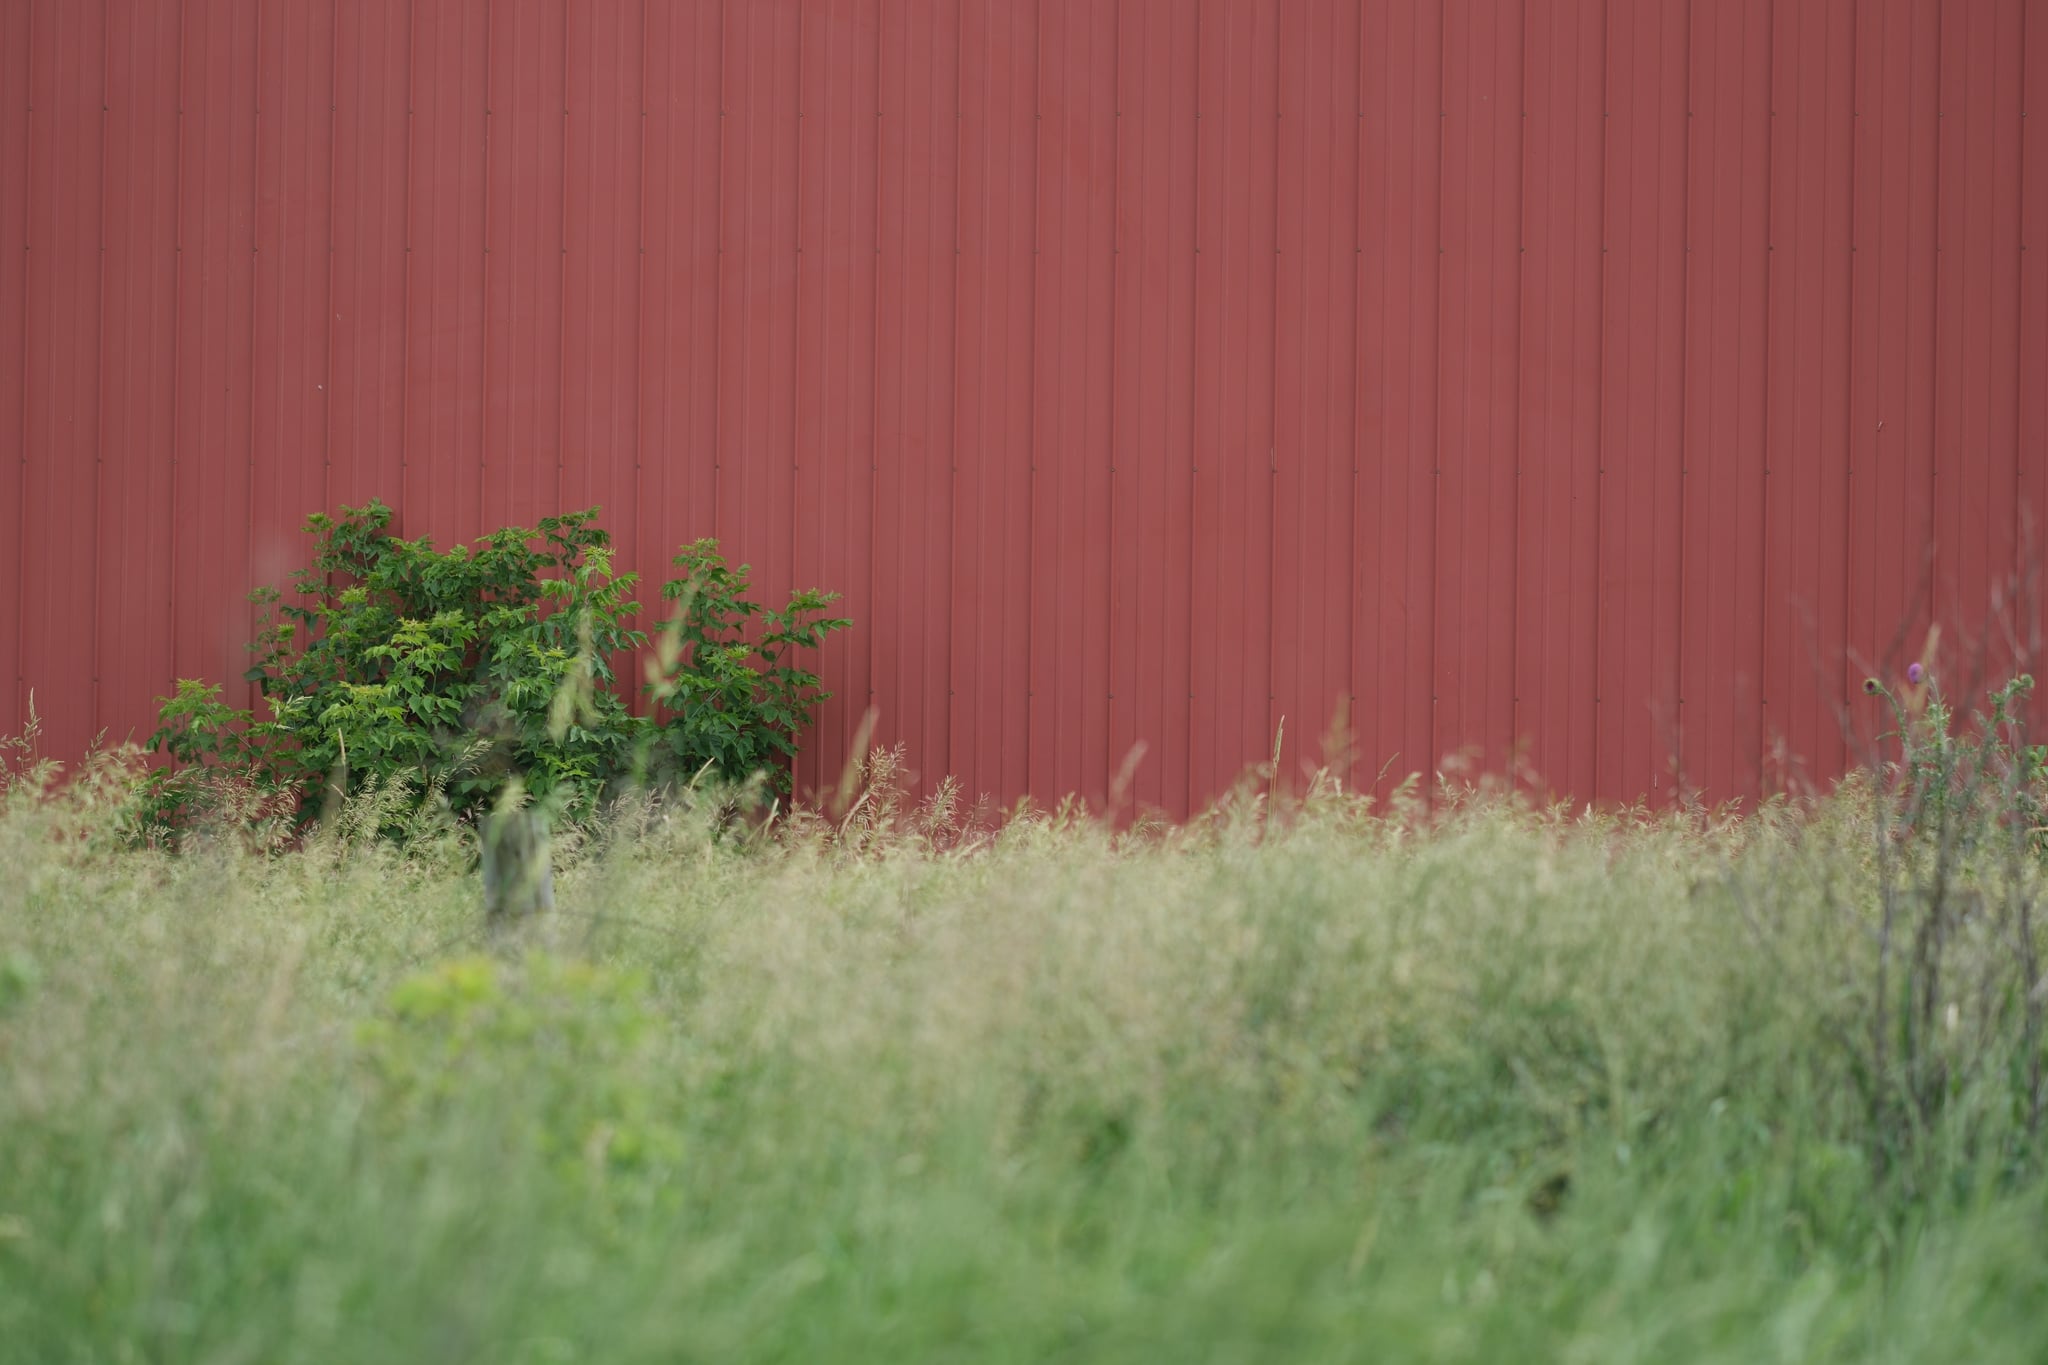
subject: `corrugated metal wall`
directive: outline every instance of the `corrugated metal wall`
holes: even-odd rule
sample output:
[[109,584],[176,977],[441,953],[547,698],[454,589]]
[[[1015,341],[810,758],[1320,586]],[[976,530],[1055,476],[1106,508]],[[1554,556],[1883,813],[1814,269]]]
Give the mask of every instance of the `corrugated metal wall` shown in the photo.
[[716,533],[774,595],[799,582],[840,588],[859,627],[825,652],[836,699],[811,743],[805,774],[833,773],[868,702],[924,775],[955,772],[974,793],[1102,796],[1137,742],[1136,799],[1182,812],[1267,752],[1284,715],[1291,771],[1346,700],[1363,774],[1424,768],[1461,749],[1498,768],[1519,745],[1552,788],[1582,796],[1668,795],[1674,768],[1716,797],[1843,765],[1838,710],[1902,624],[1978,636],[2031,521],[2048,528],[2048,127],[2048,0],[5,0],[0,0],[0,453],[0,672],[17,718],[33,688],[51,752],[75,755],[95,731],[141,735],[174,676],[239,677],[250,588],[298,562],[304,513],[382,496],[409,532],[447,539],[600,502],[630,564],[656,575],[677,543]]

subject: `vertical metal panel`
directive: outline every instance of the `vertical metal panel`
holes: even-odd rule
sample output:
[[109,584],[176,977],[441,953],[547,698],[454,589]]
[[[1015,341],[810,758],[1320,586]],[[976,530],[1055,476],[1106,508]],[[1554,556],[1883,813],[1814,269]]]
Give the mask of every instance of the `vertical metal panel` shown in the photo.
[[44,746],[52,754],[75,754],[87,747],[94,727],[94,592],[97,473],[101,442],[100,348],[104,38],[102,6],[95,3],[37,5],[27,87],[30,102],[23,444],[25,516],[21,532],[22,672],[44,722]]
[[[806,74],[799,145],[800,201],[796,382],[794,586],[832,588],[844,595],[838,611],[860,622],[873,620],[868,570],[873,554],[876,371],[877,165],[880,0],[809,0],[803,13],[802,62]],[[870,667],[866,640],[841,633],[803,663],[833,675],[837,684],[807,743],[796,775],[799,792],[838,782],[869,699]]]
[[715,532],[773,600],[797,582],[845,590],[857,628],[823,652],[831,703],[799,768],[805,788],[831,782],[870,703],[927,790],[953,772],[973,797],[1104,800],[1133,751],[1135,805],[1184,815],[1266,756],[1283,715],[1293,780],[1346,697],[1360,780],[1434,771],[1456,749],[1497,770],[1521,753],[1547,792],[1624,801],[1693,787],[1714,800],[1835,773],[1848,756],[1839,717],[1875,729],[1862,674],[1900,666],[1938,616],[1953,680],[1994,628],[2023,649],[2043,630],[2038,597],[2016,618],[2009,588],[2031,516],[2047,541],[2048,137],[2028,135],[2048,82],[2048,25],[2025,0],[1854,0],[1527,4],[1522,0],[965,0],[934,6],[895,0],[450,0],[32,3],[0,8],[0,672],[17,724],[34,685],[51,753],[76,755],[95,729],[139,736],[178,673],[237,683],[252,619],[242,594],[301,560],[305,512],[380,496],[440,540],[601,502],[628,566],[658,581],[679,542]]
[[1121,0],[1118,45],[1117,249],[1116,266],[1111,557],[1113,604],[1109,759],[1118,773],[1134,760],[1128,796],[1135,808],[1185,816],[1188,808],[1191,671],[1195,253],[1197,10],[1182,0]]
[[2011,667],[2005,622],[1985,607],[1992,594],[2006,589],[2016,554],[2016,433],[2018,361],[2021,20],[2020,0],[1944,0],[1941,19],[1940,128],[1937,180],[1935,315],[1934,613],[1943,630],[1943,665],[1951,688],[1987,670],[1993,682]]
[[1033,466],[1035,212],[1040,132],[1036,104],[1041,18],[1038,1],[963,0],[960,19],[960,127],[954,487],[951,764],[970,796],[1008,800],[1028,792],[1031,657],[1037,648],[1057,648],[1061,642],[1034,640],[1030,628],[1030,561]]
[[1765,433],[1771,0],[1694,5],[1690,32],[1683,507],[1679,754],[1682,780],[1710,796],[1757,791],[1762,749],[1764,437]]
[[484,459],[486,131],[487,33],[491,18],[486,0],[459,0],[455,3],[415,4],[412,11],[410,61],[405,313],[404,512],[408,533],[432,535],[438,545],[471,538],[483,532],[479,472]]
[[1115,4],[1091,0],[1043,0],[1038,75],[1039,128],[1034,315],[1031,541],[1028,573],[1032,590],[1028,783],[1035,792],[1078,794],[1100,810],[1109,785],[1110,554],[1115,252],[1117,11]]
[[799,226],[798,115],[803,82],[797,0],[734,0],[726,6],[723,37],[724,128],[721,155],[720,359],[717,494],[717,533],[750,569],[758,595],[779,604],[792,586],[796,388],[796,335]]
[[1515,671],[1519,739],[1527,742],[1526,763],[1544,791],[1591,794],[1595,791],[1599,576],[1599,470],[1601,433],[1603,276],[1601,251],[1605,80],[1601,0],[1528,6],[1525,59],[1520,364],[1520,400]]
[[1678,6],[1612,5],[1606,44],[1607,122],[1603,220],[1599,641],[1595,795],[1612,801],[1674,797],[1678,721],[1678,669],[1682,620],[1681,574],[1687,182],[1687,10]]
[[[1851,689],[1872,671],[1903,668],[1905,657],[1917,657],[1928,619],[1933,548],[1934,352],[1936,174],[1940,27],[1938,0],[1883,0],[1858,10],[1855,81],[1857,110],[1852,235],[1850,426],[1850,555],[1847,627]],[[1871,709],[1852,709],[1859,749],[1879,727]]]
[[1382,796],[1408,774],[1434,771],[1434,648],[1437,542],[1435,520],[1441,195],[1443,12],[1436,0],[1368,0],[1362,21],[1359,320],[1356,453],[1360,470],[1354,526],[1354,697],[1361,780],[1370,775]]
[[485,250],[485,398],[483,418],[482,523],[487,526],[524,525],[565,509],[561,504],[563,220],[565,205],[566,16],[563,6],[543,0],[509,0],[491,6],[487,62]]
[[[681,545],[714,534],[717,430],[720,112],[721,108],[721,0],[695,0],[689,4],[649,4],[643,61],[649,76],[643,95],[647,111],[643,166],[644,259],[639,296],[637,437],[642,463],[637,507],[609,509],[605,524],[619,527],[632,517],[638,550],[637,566],[647,579],[641,598],[657,614],[656,585],[670,573],[669,561]],[[486,347],[497,345],[497,329],[486,327]]]
[[[639,563],[637,504],[640,499],[640,302],[643,292],[643,60],[645,17],[642,0],[600,0],[566,6],[561,416],[561,511],[601,508],[620,570]],[[632,701],[643,677],[635,661],[625,661],[623,683]]]
[[[327,497],[333,506],[359,506],[378,497],[390,503],[401,493],[404,428],[407,191],[409,148],[407,105],[410,90],[409,7],[403,0],[338,1],[335,8],[332,182],[332,266]],[[181,293],[181,318],[191,302]],[[184,198],[201,193],[195,183]]]
[[638,498],[638,303],[642,289],[640,249],[642,98],[639,55],[643,29],[642,0],[603,0],[567,6],[564,285],[562,412],[562,510],[601,506],[622,563],[638,562],[635,523],[629,512]]
[[173,567],[175,675],[225,681],[228,700],[247,705],[254,692],[240,677],[247,666],[250,462],[252,457],[256,198],[256,4],[251,0],[230,4],[187,6],[183,25],[178,213],[176,474],[170,514],[181,550]]
[[[258,25],[255,311],[251,508],[251,584],[284,585],[291,571],[303,564],[309,543],[301,531],[306,516],[327,506],[326,459],[330,409],[330,299],[334,130],[335,17],[332,4],[264,3]],[[459,478],[473,469],[473,452],[459,452],[444,477]],[[158,504],[147,512],[151,526],[167,525]]]
[[1196,225],[1194,495],[1195,562],[1190,756],[1193,803],[1199,808],[1225,793],[1246,766],[1268,755],[1276,728],[1271,687],[1273,499],[1278,107],[1277,16],[1272,7],[1238,0],[1212,0],[1202,6],[1199,39]]
[[1448,0],[1445,12],[1441,244],[1437,587],[1434,675],[1437,704],[1434,750],[1497,772],[1509,758],[1514,740],[1515,587],[1517,528],[1522,57],[1521,0]]
[[103,417],[95,626],[102,671],[99,705],[114,741],[146,739],[157,698],[168,693],[173,672],[171,637],[171,465],[174,398],[169,356],[175,344],[176,240],[180,26],[178,6],[147,0],[115,0],[108,10],[105,241],[101,402]]
[[1274,557],[1271,660],[1275,715],[1286,719],[1279,777],[1293,785],[1329,760],[1338,763],[1333,775],[1350,780],[1335,723],[1350,727],[1356,439],[1354,402],[1359,260],[1359,6],[1339,0],[1290,0],[1280,10],[1277,290]]
[[1805,786],[1816,772],[1838,773],[1843,762],[1844,595],[1847,590],[1851,222],[1855,8],[1851,0],[1829,0],[1821,4],[1776,6],[1772,39],[1767,410],[1763,707],[1766,786]]
[[29,269],[28,216],[30,206],[32,102],[31,76],[32,6],[19,4],[0,7],[0,579],[0,695],[10,708],[4,718],[14,729],[26,718],[27,706],[22,620],[25,556],[23,507],[27,456],[27,375],[31,352],[27,302]]
[[2021,249],[2018,443],[2021,605],[2028,613],[2019,625],[2020,664],[2045,685],[2037,686],[2032,714],[2035,725],[2048,724],[2048,625],[2041,606],[2048,593],[2048,384],[2040,378],[2048,373],[2048,17],[2037,6],[2023,14]]
[[868,703],[878,707],[876,744],[901,743],[927,791],[957,767],[950,751],[955,458],[956,255],[960,155],[960,17],[957,5],[925,7],[882,0],[880,16],[876,157],[877,245],[873,546],[867,643],[873,671]]

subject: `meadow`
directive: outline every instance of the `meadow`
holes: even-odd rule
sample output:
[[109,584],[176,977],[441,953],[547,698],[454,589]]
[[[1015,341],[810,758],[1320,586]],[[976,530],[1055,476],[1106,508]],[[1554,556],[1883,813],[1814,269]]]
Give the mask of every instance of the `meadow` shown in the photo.
[[[1987,935],[1988,898],[2037,895],[2042,869],[1990,837],[1915,853],[1868,785],[1746,816],[1542,811],[1497,793],[1382,808],[1330,789],[1281,811],[1248,797],[1184,828],[1123,830],[1041,813],[971,836],[932,810],[740,832],[686,806],[637,807],[559,848],[555,914],[508,935],[484,935],[468,845],[454,826],[402,846],[332,828],[282,856],[199,838],[176,854],[122,846],[90,779],[49,794],[17,782],[0,815],[0,1359],[8,1362],[1265,1361],[2038,1361],[2048,1355],[2048,1187],[2037,1151],[2038,1012],[2010,986],[2019,946]],[[1884,916],[1911,916],[1932,858],[1956,898],[1943,979],[1929,987]]]

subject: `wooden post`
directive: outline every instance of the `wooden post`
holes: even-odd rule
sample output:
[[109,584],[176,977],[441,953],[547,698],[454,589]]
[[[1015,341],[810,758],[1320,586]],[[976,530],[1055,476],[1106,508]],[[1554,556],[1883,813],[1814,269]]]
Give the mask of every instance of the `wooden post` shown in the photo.
[[493,926],[553,909],[551,853],[548,830],[544,816],[529,807],[492,811],[483,818],[481,829],[482,868],[486,922]]

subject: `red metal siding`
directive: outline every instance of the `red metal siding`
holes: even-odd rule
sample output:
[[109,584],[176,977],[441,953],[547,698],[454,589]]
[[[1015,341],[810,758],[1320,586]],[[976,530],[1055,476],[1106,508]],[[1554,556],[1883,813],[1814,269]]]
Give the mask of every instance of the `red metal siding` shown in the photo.
[[[251,505],[251,570],[256,582],[279,584],[304,561],[306,542],[295,530],[309,507],[326,505],[331,383],[331,282],[334,277],[335,16],[330,5],[310,4],[263,7],[258,32],[254,326],[259,343],[254,349]],[[138,703],[162,691],[161,670],[124,667],[117,673]],[[173,530],[159,500],[140,507],[132,534],[168,538]],[[177,13],[151,2],[151,23],[164,33],[164,51],[176,62]],[[160,173],[166,182],[164,203],[176,203],[177,159],[168,155]],[[166,384],[166,405],[171,402],[166,351],[154,350],[146,359]],[[472,458],[449,460],[444,478],[476,477]],[[148,244],[155,236],[139,223],[109,235]],[[140,703],[109,714],[130,717],[147,714]],[[154,456],[145,463],[153,476],[159,469]]]
[[599,502],[627,565],[657,581],[680,542],[717,534],[771,595],[800,583],[840,588],[858,625],[818,661],[835,689],[799,769],[806,787],[833,780],[870,706],[928,788],[952,772],[971,796],[1114,799],[1181,813],[1218,794],[1285,731],[1282,774],[1295,781],[1342,719],[1363,785],[1466,758],[1576,797],[1746,796],[1843,767],[1842,712],[1869,729],[1859,679],[1939,620],[1952,650],[1986,642],[1998,668],[2041,648],[2039,595],[2015,616],[2007,579],[2048,536],[2048,141],[2048,4],[2041,0],[1113,0],[356,0],[20,0],[0,7],[0,451],[0,677],[17,723],[33,690],[51,754],[146,731],[176,675],[240,682],[250,585],[278,581],[301,556],[304,513],[384,497],[409,533],[448,539]]
[[1033,792],[1080,793],[1099,809],[1107,794],[1111,632],[1109,557],[1112,508],[1112,448],[1115,237],[1117,16],[1114,7],[1089,0],[1044,0],[1039,45],[1036,287],[1031,427],[1030,637],[1027,782]]
[[1444,19],[1440,6],[1420,0],[1372,0],[1363,11],[1360,155],[1358,429],[1352,452],[1359,470],[1355,528],[1353,711],[1362,780],[1374,778],[1382,792],[1434,763],[1437,548],[1438,332],[1442,206],[1438,189],[1444,118],[1442,106]]
[[[1847,632],[1851,661],[1878,660],[1918,645],[1928,623],[1934,541],[1930,490],[1935,458],[1933,417],[1936,181],[1940,0],[1889,0],[1857,14],[1855,86],[1857,109],[1852,206],[1849,598]],[[1863,728],[1876,719],[1864,712]]]
[[[407,102],[409,113],[408,152],[414,181],[435,186],[438,192],[408,196],[405,233],[404,386],[404,505],[408,526],[443,543],[483,532],[480,475],[484,454],[487,176],[485,91],[488,74],[490,9],[479,0],[414,8]],[[564,376],[565,390],[588,371],[573,370]],[[586,361],[598,348],[585,348]]]
[[1434,666],[1435,723],[1431,754],[1465,754],[1496,770],[1510,757],[1515,719],[1514,681],[1518,450],[1515,416],[1518,404],[1522,108],[1520,7],[1450,0],[1444,14],[1440,224],[1438,436],[1436,454],[1437,585]]
[[1934,425],[1936,457],[1934,471],[1935,614],[1965,647],[1985,642],[1995,670],[2011,666],[2002,632],[1973,619],[1978,605],[2010,574],[2016,547],[2019,252],[2021,0],[1987,0],[1977,5],[1944,7],[1940,35],[1940,128],[1937,156]]
[[46,667],[56,685],[38,688],[37,701],[53,740],[79,745],[94,729],[98,664],[92,620],[98,584],[95,559],[100,453],[102,258],[100,243],[105,117],[105,17],[97,6],[76,5],[31,14],[28,81],[14,93],[28,102],[26,274],[22,356],[23,519],[19,545],[20,654],[30,686]]
[[[1803,773],[1839,771],[1846,751],[1835,709],[1846,684],[1844,614],[1848,585],[1849,385],[1851,338],[1851,223],[1855,113],[1853,0],[1777,7],[1772,34],[1773,51],[1765,398],[1764,659],[1760,693],[1765,734],[1765,779],[1775,782]],[[1812,737],[1799,753],[1780,744],[1794,734]]]
[[[2048,546],[2048,461],[2041,457],[2048,448],[2048,385],[2040,377],[2048,373],[2048,130],[2031,118],[2022,120],[2021,266],[2018,449],[2020,548],[2024,564]],[[2044,107],[2044,92],[2048,92],[2048,21],[2037,4],[2022,12],[2024,30],[2022,95],[2036,109]],[[2047,587],[2039,568],[2031,581],[2022,580],[2020,644],[2031,660],[2045,658],[2044,617],[2038,606]],[[2048,724],[2048,688],[2036,693],[2033,714],[2036,724]]]
[[1360,6],[1343,0],[1315,0],[1283,9],[1280,18],[1277,284],[1275,354],[1273,607],[1271,611],[1272,710],[1289,719],[1281,761],[1291,772],[1303,759],[1322,762],[1332,698],[1349,698],[1353,649],[1353,549],[1357,470],[1354,391],[1357,371],[1359,146],[1362,118],[1341,118],[1360,99]]
[[1111,530],[1112,656],[1109,759],[1120,775],[1135,753],[1126,795],[1142,805],[1172,808],[1185,802],[1190,773],[1195,540],[1193,526],[1196,120],[1199,42],[1196,9],[1177,0],[1126,0],[1119,6],[1116,286]]
[[1552,170],[1525,182],[1522,219],[1516,594],[1515,678],[1517,735],[1526,737],[1528,767],[1565,791],[1595,791],[1600,540],[1599,473],[1602,389],[1603,5],[1600,0],[1573,0],[1529,9],[1525,56],[1524,160]]
[[1681,632],[1682,457],[1685,381],[1688,7],[1625,5],[1610,8],[1606,68],[1607,124],[1603,178],[1603,332],[1601,386],[1598,677],[1595,746],[1596,792],[1625,800],[1639,794],[1667,798],[1675,793]]
[[[104,426],[99,513],[93,541],[99,587],[93,625],[101,667],[97,723],[143,735],[165,677],[173,675],[173,518],[167,514],[174,486],[176,388],[169,358],[177,348],[179,107],[180,37],[176,10],[127,0],[109,6],[107,131],[104,283],[102,401]],[[261,400],[287,391],[260,374],[251,391]]]
[[960,121],[961,25],[958,10],[944,7],[927,16],[893,0],[881,6],[876,166],[878,217],[875,341],[874,490],[870,612],[862,629],[873,672],[867,703],[888,710],[877,737],[902,742],[918,770],[930,776],[968,768],[952,747],[955,565],[958,538],[954,521],[957,491],[955,351],[959,331],[958,290],[961,257],[957,249],[963,140]]
[[[844,595],[844,615],[871,620],[870,566],[873,558],[878,238],[876,157],[880,66],[879,0],[833,0],[803,11],[802,58],[805,82],[801,112],[797,329],[794,577],[799,585],[834,584]],[[837,763],[827,772],[823,755],[847,753],[867,705],[872,683],[867,638],[841,634],[828,640],[819,667],[835,679],[835,688],[802,754],[798,782],[807,787],[837,780]]]
[[1194,335],[1192,688],[1190,746],[1191,786],[1204,794],[1221,790],[1270,747],[1275,728],[1271,688],[1275,349],[1276,317],[1277,5],[1204,4],[1198,21]]
[[[485,155],[485,352],[480,495],[482,525],[524,524],[569,508],[563,500],[564,290],[568,25],[564,5],[516,0],[490,7],[487,52]],[[337,503],[359,502],[369,489],[350,499],[339,488],[339,469],[329,495]],[[421,183],[423,192],[446,195],[449,185]],[[615,494],[608,502],[622,509],[625,501]]]
[[1072,636],[1033,639],[1029,611],[1033,592],[1031,544],[1035,448],[1033,427],[1037,166],[1041,135],[1036,112],[1042,0],[963,0],[959,7],[957,120],[959,125],[953,366],[955,383],[949,754],[952,768],[979,789],[1015,793],[1028,790],[1031,661],[1034,650],[1070,652]]

